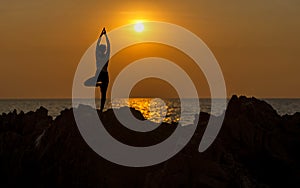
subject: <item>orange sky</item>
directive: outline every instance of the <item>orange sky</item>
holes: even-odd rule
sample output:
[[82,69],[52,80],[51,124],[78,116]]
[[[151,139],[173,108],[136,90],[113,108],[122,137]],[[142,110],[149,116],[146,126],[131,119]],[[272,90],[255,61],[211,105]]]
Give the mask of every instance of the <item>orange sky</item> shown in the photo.
[[[110,30],[137,19],[142,19],[171,22],[184,27],[195,33],[205,42],[215,55],[222,69],[226,83],[228,96],[239,94],[264,98],[271,97],[283,98],[287,97],[300,98],[300,78],[299,74],[300,66],[300,0],[264,0],[242,1],[238,0],[218,1],[205,0],[181,1],[176,0],[158,1],[103,1],[95,0],[91,1],[67,0],[62,1],[54,0],[31,0],[25,1],[13,0],[0,2],[0,71],[0,98],[70,98],[72,93],[72,83],[74,74],[81,57],[88,47],[97,39],[100,28],[105,27]],[[154,46],[152,51],[146,51],[144,45],[132,47],[118,54],[113,58],[109,69],[112,81],[120,68],[116,66],[121,60],[124,66],[136,57],[142,57],[156,52],[162,56],[168,57],[168,53],[162,54],[154,49],[165,49],[165,53],[173,50],[163,46]],[[147,80],[143,85],[139,84],[133,91],[133,96],[154,96],[158,94],[150,91],[152,86],[161,82]],[[194,81],[204,97],[210,97],[205,80],[199,70],[199,81]],[[194,68],[189,62],[184,68],[188,71]],[[165,90],[160,92],[163,97],[169,90],[167,86]],[[178,51],[176,54],[187,61]],[[192,73],[191,78],[197,75]],[[136,53],[132,59],[132,53]],[[149,85],[148,89],[143,87]]]

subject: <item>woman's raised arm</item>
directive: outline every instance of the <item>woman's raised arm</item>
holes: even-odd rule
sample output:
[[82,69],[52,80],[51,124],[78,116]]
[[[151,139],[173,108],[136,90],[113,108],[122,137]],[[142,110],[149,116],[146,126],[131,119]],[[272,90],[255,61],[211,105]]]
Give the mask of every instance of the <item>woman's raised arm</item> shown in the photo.
[[106,52],[106,57],[108,61],[110,57],[110,42],[106,33],[104,34],[106,38],[107,49]]

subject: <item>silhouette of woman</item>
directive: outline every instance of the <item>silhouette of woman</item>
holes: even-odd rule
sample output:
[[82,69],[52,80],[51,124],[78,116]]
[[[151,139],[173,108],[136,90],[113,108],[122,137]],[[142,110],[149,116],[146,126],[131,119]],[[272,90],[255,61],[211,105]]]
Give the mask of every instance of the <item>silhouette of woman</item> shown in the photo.
[[[106,94],[108,86],[109,81],[108,70],[107,71],[110,55],[110,43],[108,37],[106,33],[106,29],[104,27],[97,42],[96,47],[96,64],[97,68],[96,75],[99,75],[97,79],[96,87],[100,86],[101,96],[101,105],[100,110],[102,113],[105,104],[106,98]],[[106,37],[106,42],[107,46],[103,44],[100,44],[101,40],[101,39],[103,35]]]

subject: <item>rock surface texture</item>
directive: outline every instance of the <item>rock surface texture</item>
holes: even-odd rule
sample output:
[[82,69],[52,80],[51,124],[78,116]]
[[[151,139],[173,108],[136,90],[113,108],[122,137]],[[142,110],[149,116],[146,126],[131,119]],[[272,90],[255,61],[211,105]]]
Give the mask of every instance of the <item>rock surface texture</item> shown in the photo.
[[[75,122],[72,109],[65,109],[58,117],[54,119],[48,115],[47,109],[41,107],[34,112],[22,113],[11,112],[0,116],[0,187],[93,187],[183,187],[300,187],[300,113],[298,112],[293,115],[279,116],[273,108],[265,102],[254,98],[250,98],[233,96],[229,102],[222,127],[216,139],[210,147],[203,153],[198,153],[198,147],[210,116],[206,113],[201,113],[198,125],[195,134],[185,148],[172,158],[160,164],[148,167],[136,168],[121,166],[110,162],[97,155],[85,142],[79,132]],[[119,141],[134,146],[147,146],[159,143],[171,135],[178,125],[162,123],[159,128],[147,133],[140,133],[132,131],[122,126],[115,117],[113,110],[109,110],[100,115],[102,122],[109,133]],[[139,119],[144,120],[140,112],[131,108],[132,113]]]

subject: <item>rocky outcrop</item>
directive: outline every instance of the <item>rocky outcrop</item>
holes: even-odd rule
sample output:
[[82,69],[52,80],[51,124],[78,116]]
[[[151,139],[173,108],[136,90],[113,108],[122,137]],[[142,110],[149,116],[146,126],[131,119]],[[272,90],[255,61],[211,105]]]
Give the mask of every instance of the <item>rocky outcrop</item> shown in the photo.
[[[124,167],[110,162],[97,155],[85,142],[79,132],[74,119],[72,109],[66,109],[54,120],[47,114],[47,110],[42,107],[35,112],[17,114],[16,111],[0,115],[0,187],[9,187],[29,186],[34,187],[300,187],[300,169],[300,119],[300,112],[293,115],[279,116],[273,108],[265,102],[254,98],[250,98],[233,96],[229,102],[222,128],[214,143],[203,153],[198,153],[198,147],[210,116],[206,113],[201,113],[198,125],[195,134],[185,148],[172,158],[158,165],[141,168]],[[147,133],[138,133],[123,127],[116,118],[111,109],[99,115],[108,132],[121,142],[136,146],[146,146],[158,143],[170,136],[178,125],[164,123],[158,128]],[[131,108],[132,113],[139,119],[144,120],[140,112]]]
[[34,154],[36,150],[36,141],[39,136],[49,128],[52,123],[52,117],[48,116],[48,110],[42,107],[33,112],[29,112],[25,114],[21,111],[18,115],[16,111],[6,114],[2,114],[0,117],[0,184],[2,188],[8,185],[11,187],[16,186],[22,182],[26,184],[34,181],[35,177],[30,177],[31,175],[36,173],[37,169],[35,167]]
[[229,102],[221,132],[218,138],[226,150],[226,153],[232,155],[234,161],[243,165],[255,180],[272,187],[293,187],[296,185],[300,185],[299,177],[300,173],[299,152],[296,148],[299,148],[300,144],[300,136],[299,132],[300,128],[299,113],[289,116],[280,117],[270,105],[263,101],[253,98],[239,97],[233,96]]

